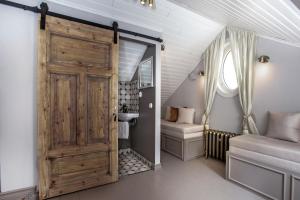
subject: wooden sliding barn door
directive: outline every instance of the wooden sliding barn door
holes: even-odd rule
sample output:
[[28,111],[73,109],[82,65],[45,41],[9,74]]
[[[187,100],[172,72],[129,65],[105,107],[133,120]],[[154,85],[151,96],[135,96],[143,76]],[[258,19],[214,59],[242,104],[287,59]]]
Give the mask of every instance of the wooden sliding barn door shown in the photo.
[[92,187],[118,181],[117,132],[117,95],[118,45],[113,42],[114,35],[112,31],[86,25],[53,17],[46,16],[46,30],[40,30],[39,47],[38,86],[38,150],[39,172],[39,187],[40,199],[44,199]]

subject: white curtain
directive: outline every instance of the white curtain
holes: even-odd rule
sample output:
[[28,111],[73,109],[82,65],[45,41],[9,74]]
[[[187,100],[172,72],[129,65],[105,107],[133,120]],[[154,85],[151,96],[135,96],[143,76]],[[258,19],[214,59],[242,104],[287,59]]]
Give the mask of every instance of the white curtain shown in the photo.
[[217,37],[210,45],[204,53],[203,56],[204,67],[206,79],[205,80],[205,94],[204,98],[205,106],[205,111],[202,118],[202,124],[204,124],[206,128],[207,126],[208,128],[209,120],[209,114],[210,114],[217,88],[217,84],[220,71],[224,52],[224,47],[226,35],[226,30],[223,30]]
[[243,112],[243,134],[259,134],[252,115],[253,88],[254,86],[254,68],[255,64],[256,42],[256,33],[242,30],[232,27],[228,27],[227,29],[229,36],[232,52],[235,69],[239,88],[239,96],[240,102]]

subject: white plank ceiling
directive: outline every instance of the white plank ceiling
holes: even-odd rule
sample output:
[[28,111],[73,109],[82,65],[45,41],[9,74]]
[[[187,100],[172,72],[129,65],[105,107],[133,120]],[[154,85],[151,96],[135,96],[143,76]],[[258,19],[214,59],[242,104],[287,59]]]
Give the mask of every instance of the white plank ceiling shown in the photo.
[[[203,16],[208,17],[213,20],[225,24],[240,27],[250,30],[256,31],[260,36],[272,38],[300,47],[300,10],[293,4],[291,0],[169,0],[175,3],[193,11]],[[300,6],[299,0],[292,0],[296,3],[297,1]]]
[[140,62],[147,48],[147,46],[143,44],[138,43],[124,40],[120,40],[119,47],[119,81],[131,81],[132,77],[133,77]]
[[[156,9],[151,9],[143,6],[136,0],[48,0],[51,9],[57,12],[72,15],[94,21],[100,23],[106,23],[111,26],[112,20],[118,21],[120,28],[126,28],[138,32],[160,37],[165,41],[166,49],[162,54],[162,78],[161,89],[162,103],[164,103],[173,93],[200,61],[200,56],[209,44],[222,29],[224,25],[197,14],[191,11],[166,0],[156,0]],[[77,10],[87,13],[87,14],[75,12]]]

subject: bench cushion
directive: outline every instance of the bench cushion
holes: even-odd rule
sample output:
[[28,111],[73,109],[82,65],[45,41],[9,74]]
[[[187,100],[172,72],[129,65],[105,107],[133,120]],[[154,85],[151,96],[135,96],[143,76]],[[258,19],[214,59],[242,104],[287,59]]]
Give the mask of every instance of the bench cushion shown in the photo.
[[184,140],[193,138],[202,137],[203,137],[203,132],[199,132],[191,133],[184,134],[179,132],[166,130],[161,130],[161,132],[167,135],[181,139],[185,139]]
[[172,122],[171,122],[165,120],[161,120],[161,129],[163,130],[174,131],[180,133],[186,134],[189,133],[202,132],[203,130],[203,125],[193,124],[183,124]]
[[251,151],[233,146],[231,146],[230,151],[231,155],[234,155],[243,156],[241,157],[248,160],[249,159],[253,161],[257,161],[257,162],[266,164],[269,166],[275,166],[282,169],[286,169],[293,172],[300,173],[300,163],[281,158],[268,155]]
[[267,155],[279,158],[296,162],[300,163],[300,144],[276,139],[270,138],[264,136],[252,135],[244,135],[242,136],[238,136],[230,139],[230,147],[236,147],[247,150]]

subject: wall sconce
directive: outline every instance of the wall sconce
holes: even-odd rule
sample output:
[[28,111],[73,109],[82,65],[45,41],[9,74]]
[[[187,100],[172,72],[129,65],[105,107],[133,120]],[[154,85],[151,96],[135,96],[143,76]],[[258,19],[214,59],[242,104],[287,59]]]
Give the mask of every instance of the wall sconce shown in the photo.
[[165,49],[165,44],[163,44],[165,43],[161,44],[161,51],[164,51]]
[[199,76],[201,77],[205,75],[204,71],[199,71],[201,72],[196,73],[198,72],[191,72],[188,76],[189,80],[193,81],[197,79],[198,75]]
[[270,57],[265,55],[263,55],[258,58],[258,62],[263,63],[268,63],[270,59]]
[[270,57],[265,55],[259,56],[256,70],[256,74],[259,76],[264,78],[265,79],[271,71],[270,70],[270,66],[271,66],[269,62],[270,62]]

